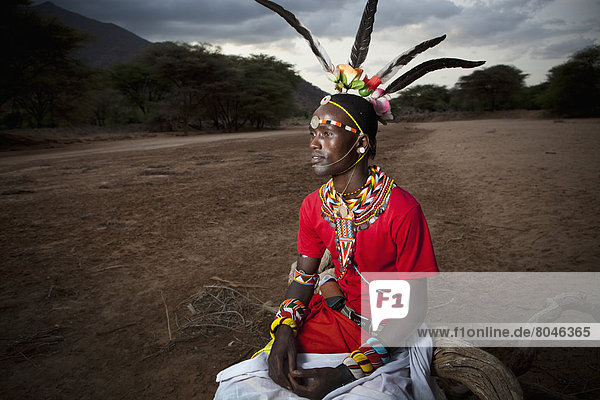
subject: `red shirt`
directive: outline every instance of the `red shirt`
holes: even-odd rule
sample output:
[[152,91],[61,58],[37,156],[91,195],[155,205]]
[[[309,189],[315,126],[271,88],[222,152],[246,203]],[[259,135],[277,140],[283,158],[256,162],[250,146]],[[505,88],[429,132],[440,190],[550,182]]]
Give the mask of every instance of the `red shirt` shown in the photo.
[[[427,224],[419,204],[410,194],[398,187],[391,190],[389,201],[385,210],[367,229],[357,231],[353,260],[360,272],[437,272],[438,270]],[[306,197],[301,206],[299,218],[298,253],[314,258],[321,258],[326,248],[331,252],[337,276],[341,273],[335,241],[335,230],[321,215],[321,207],[322,203],[317,190]],[[366,316],[371,313],[361,311],[361,279],[353,267],[349,267],[347,273],[338,283],[345,295],[349,306]]]

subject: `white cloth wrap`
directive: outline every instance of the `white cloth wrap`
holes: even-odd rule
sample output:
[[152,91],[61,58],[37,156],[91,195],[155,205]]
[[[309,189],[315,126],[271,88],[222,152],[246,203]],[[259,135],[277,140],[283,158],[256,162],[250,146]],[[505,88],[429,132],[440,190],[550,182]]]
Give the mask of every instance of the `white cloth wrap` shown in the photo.
[[[423,338],[415,338],[416,346],[409,348],[405,351],[393,354],[390,362],[379,368],[371,375],[354,381],[333,391],[326,396],[323,400],[336,399],[352,400],[367,399],[403,399],[434,400],[434,395],[430,386],[430,363],[432,355],[432,344],[430,336]],[[287,399],[304,399],[273,382],[268,375],[268,354],[262,353],[255,358],[240,362],[220,372],[215,380],[220,384],[215,395],[215,400],[243,399],[248,400]],[[297,367],[301,369],[338,366],[349,353],[327,354],[301,353],[297,355]]]

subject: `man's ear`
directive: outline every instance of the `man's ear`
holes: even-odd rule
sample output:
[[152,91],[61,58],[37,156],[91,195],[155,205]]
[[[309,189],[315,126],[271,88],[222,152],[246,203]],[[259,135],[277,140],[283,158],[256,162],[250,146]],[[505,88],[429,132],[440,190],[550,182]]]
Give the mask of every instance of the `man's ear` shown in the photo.
[[[361,133],[358,139],[358,144],[357,151],[361,154],[365,153],[369,150],[370,146],[369,138],[366,134],[362,133]],[[365,150],[361,152],[361,148]]]

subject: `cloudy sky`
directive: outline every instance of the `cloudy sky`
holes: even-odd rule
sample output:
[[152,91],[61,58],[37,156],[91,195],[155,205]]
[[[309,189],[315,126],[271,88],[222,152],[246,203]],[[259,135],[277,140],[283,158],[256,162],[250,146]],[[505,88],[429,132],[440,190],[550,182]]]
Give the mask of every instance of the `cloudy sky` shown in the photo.
[[[542,82],[550,68],[567,60],[571,54],[587,46],[600,44],[600,0],[380,0],[369,55],[363,66],[368,75],[372,75],[384,64],[400,53],[422,41],[446,33],[448,38],[435,48],[422,55],[409,66],[434,57],[456,57],[487,61],[486,65],[507,64],[516,66],[529,75],[526,81],[530,85]],[[52,0],[56,5],[100,21],[115,23],[150,41],[208,42],[221,47],[223,53],[244,55],[262,53],[273,55],[296,66],[296,70],[306,79],[327,91],[333,90],[306,43],[282,18],[251,0]],[[335,64],[346,63],[366,0],[278,0],[279,4],[291,11],[319,38]],[[431,73],[418,83],[435,83],[451,87],[460,76],[470,73],[465,70],[444,70]]]

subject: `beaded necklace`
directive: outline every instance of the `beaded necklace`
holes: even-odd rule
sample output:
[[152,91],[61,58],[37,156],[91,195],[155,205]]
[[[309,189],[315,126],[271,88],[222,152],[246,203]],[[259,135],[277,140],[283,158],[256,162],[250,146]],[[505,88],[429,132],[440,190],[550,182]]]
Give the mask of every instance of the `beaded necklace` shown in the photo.
[[335,230],[335,240],[338,253],[338,260],[340,264],[340,280],[344,275],[350,265],[361,275],[353,260],[357,231],[368,228],[386,208],[391,190],[395,185],[392,179],[377,166],[370,166],[369,171],[369,176],[365,185],[355,198],[345,199],[335,190],[332,179],[322,186],[319,191],[319,195],[323,203],[321,209],[322,216]]

